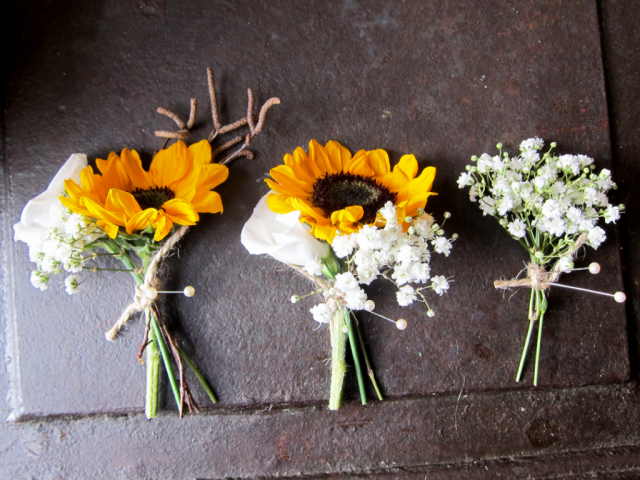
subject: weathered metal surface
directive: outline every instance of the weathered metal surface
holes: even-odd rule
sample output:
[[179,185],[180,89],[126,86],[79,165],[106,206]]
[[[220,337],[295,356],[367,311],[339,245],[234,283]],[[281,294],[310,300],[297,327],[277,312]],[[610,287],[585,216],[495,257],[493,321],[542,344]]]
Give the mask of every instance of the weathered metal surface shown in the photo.
[[[492,150],[499,139],[509,146],[535,134],[558,142],[562,151],[592,154],[603,168],[612,166],[595,6],[590,2],[570,4],[516,2],[429,6],[418,3],[394,7],[381,3],[330,5],[192,4],[188,9],[169,3],[99,3],[64,9],[39,6],[40,36],[16,29],[6,90],[7,159],[11,176],[9,216],[15,222],[25,201],[41,191],[70,152],[83,151],[92,159],[129,145],[148,156],[160,144],[151,133],[168,122],[153,111],[160,105],[186,112],[189,96],[196,95],[206,105],[205,66],[212,66],[217,74],[223,111],[229,120],[243,115],[246,87],[253,86],[259,99],[276,94],[284,103],[269,113],[267,132],[254,143],[258,158],[232,165],[230,179],[218,189],[226,206],[224,215],[206,216],[185,240],[168,287],[195,285],[199,293],[192,299],[173,299],[185,336],[224,404],[248,406],[280,402],[306,403],[326,398],[329,378],[327,331],[317,331],[307,312],[311,300],[292,306],[286,299],[310,288],[270,259],[250,257],[239,242],[240,229],[267,186],[257,180],[298,145],[336,138],[352,149],[385,147],[396,161],[402,153],[414,152],[423,165],[437,166],[435,189],[440,195],[430,200],[428,208],[439,216],[447,209],[454,213],[447,230],[461,235],[450,258],[434,262],[456,280],[447,296],[431,299],[438,315],[430,320],[421,307],[398,308],[391,285],[374,284],[371,290],[382,314],[411,321],[405,333],[366,314],[361,317],[377,374],[386,394],[393,397],[457,391],[515,388],[514,372],[525,330],[526,295],[522,291],[511,298],[493,290],[492,280],[517,274],[526,258],[520,247],[470,203],[454,182],[470,155]],[[68,298],[54,286],[45,295],[29,286],[29,265],[24,245],[16,245],[12,259],[19,369],[22,414],[105,412],[142,407],[144,371],[134,356],[142,331],[135,321],[115,344],[104,343],[102,334],[131,296],[131,281],[125,276],[96,276],[77,297]],[[621,381],[628,377],[624,308],[596,297],[565,291],[551,296],[551,310],[545,325],[541,385],[578,385]],[[590,288],[621,289],[617,246],[613,234],[605,246],[588,257],[603,264],[602,275],[574,274],[565,282]],[[196,139],[208,131],[206,108],[201,109]],[[33,17],[31,7],[20,7],[17,18]]]
[[[333,413],[324,408],[267,409],[237,414],[222,412],[178,419],[176,415],[165,411],[156,421],[148,421],[141,415],[113,417],[91,416],[72,421],[54,420],[14,425],[3,446],[7,456],[13,460],[0,466],[6,478],[23,478],[28,475],[38,478],[81,478],[164,479],[292,476],[360,472],[382,472],[402,467],[406,471],[426,465],[473,470],[474,463],[502,459],[523,463],[523,470],[505,478],[527,478],[527,473],[545,473],[544,466],[536,470],[530,461],[617,445],[639,445],[640,402],[636,386],[596,386],[558,391],[551,395],[544,391],[468,394],[458,400],[456,396],[390,401],[364,408],[353,404]],[[640,458],[631,456],[625,468],[640,467]],[[569,460],[566,466],[573,466],[576,472],[589,472],[587,468]],[[468,478],[492,478],[470,474]],[[593,452],[592,467],[598,456]]]
[[[0,426],[0,478],[214,478],[358,473],[397,478],[506,478],[588,474],[600,478],[633,478],[639,468],[636,452],[615,447],[639,444],[640,410],[636,385],[492,392],[480,390],[514,389],[513,372],[523,333],[524,295],[503,299],[489,286],[494,279],[520,270],[519,250],[457,190],[454,181],[467,156],[535,134],[558,141],[565,151],[591,154],[601,166],[611,165],[596,13],[594,3],[499,3],[416,5],[354,4],[205,4],[87,2],[75,6],[25,5],[15,12],[5,96],[10,203],[3,219],[14,223],[25,200],[40,192],[69,153],[83,149],[91,158],[128,145],[149,154],[158,145],[149,133],[168,124],[152,111],[160,104],[186,113],[192,93],[205,105],[204,66],[215,68],[229,120],[243,115],[245,87],[253,87],[259,99],[278,94],[285,102],[269,114],[267,131],[255,143],[258,159],[233,165],[230,181],[221,188],[226,213],[207,219],[187,237],[171,283],[197,285],[199,296],[176,303],[180,323],[222,400],[220,410],[179,421],[171,411],[148,423],[142,415],[67,417]],[[394,309],[391,289],[375,292],[377,303],[389,302],[387,313],[415,319],[405,335],[368,318],[363,321],[376,367],[389,395],[423,397],[392,401],[363,408],[354,404],[333,415],[322,407],[326,393],[328,340],[306,316],[308,305],[292,306],[285,299],[306,286],[266,260],[247,256],[238,243],[239,231],[263,190],[253,192],[255,180],[310,135],[322,141],[334,137],[352,148],[388,148],[396,159],[408,150],[439,169],[435,189],[441,194],[429,204],[439,216],[446,208],[454,214],[449,226],[461,236],[448,263],[457,280],[448,296],[433,301],[440,315],[431,321],[417,310]],[[29,284],[25,248],[5,242],[10,286],[3,291],[9,331],[17,330],[20,357],[12,356],[9,364],[25,415],[141,410],[144,373],[135,360],[141,325],[133,324],[115,346],[102,341],[102,333],[130,297],[128,278],[95,281],[90,297],[67,299],[63,292],[38,293]],[[638,44],[633,7],[606,1],[603,25],[620,199],[629,205],[621,232],[628,289],[632,355],[638,354],[637,209],[632,190],[638,176],[637,106]],[[628,376],[624,312],[594,299],[564,293],[552,299],[553,319],[546,323],[542,379],[553,385],[620,382]],[[586,259],[601,262],[609,277],[575,274],[564,281],[587,287],[621,288],[614,241]],[[269,402],[291,403],[268,411]]]

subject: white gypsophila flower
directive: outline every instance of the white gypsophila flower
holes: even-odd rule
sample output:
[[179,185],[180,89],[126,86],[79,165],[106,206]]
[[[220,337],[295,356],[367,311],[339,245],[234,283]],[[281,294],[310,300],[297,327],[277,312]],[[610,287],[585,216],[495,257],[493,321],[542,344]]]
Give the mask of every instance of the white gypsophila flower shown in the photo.
[[410,245],[403,245],[399,250],[397,257],[397,261],[401,262],[405,266],[413,262],[420,260],[421,254],[420,248],[417,248]]
[[54,257],[46,256],[38,264],[39,269],[43,272],[47,273],[54,274],[54,275],[60,271],[59,262],[56,261]]
[[478,159],[477,164],[477,169],[480,174],[486,174],[490,172],[492,167],[492,158],[486,153],[485,153]]
[[398,285],[403,285],[409,283],[414,279],[410,270],[402,266],[396,266],[392,274],[392,278],[395,280]]
[[473,176],[466,172],[463,172],[460,176],[457,182],[460,189],[464,188],[465,186],[469,186],[474,184],[474,180]]
[[49,277],[42,272],[36,270],[31,272],[30,279],[31,284],[36,288],[40,289],[42,291],[46,290],[48,286]]
[[469,191],[469,197],[471,202],[476,202],[477,200],[478,193],[477,189],[475,185],[472,185]]
[[549,199],[543,204],[542,209],[542,214],[546,217],[550,219],[557,219],[563,217],[564,211],[563,204],[557,200]]
[[312,315],[314,320],[319,323],[324,324],[329,324],[333,316],[334,312],[326,303],[320,303],[309,310]]
[[497,204],[497,211],[500,216],[505,216],[509,211],[515,207],[514,198],[510,195],[505,195]]
[[414,263],[411,268],[411,275],[415,282],[425,283],[429,280],[430,276],[430,266],[426,263]]
[[367,300],[367,296],[365,292],[360,288],[355,288],[345,292],[345,299],[347,308],[354,310],[363,310],[365,307],[365,303]]
[[495,202],[493,198],[492,197],[484,196],[479,203],[480,207],[483,212],[483,215],[494,215],[495,213]]
[[558,237],[563,235],[566,229],[566,223],[560,218],[553,218],[546,222],[546,227],[549,233]]
[[526,224],[522,220],[518,219],[509,223],[507,227],[509,233],[515,237],[520,238],[524,237],[526,233]]
[[398,303],[401,306],[407,306],[413,303],[417,298],[417,296],[414,288],[409,285],[407,285],[400,288],[396,294]]
[[496,196],[500,196],[504,195],[511,190],[511,183],[505,178],[501,177],[496,179],[493,185],[490,189],[490,192]]
[[321,261],[317,260],[310,260],[304,265],[303,270],[313,276],[318,276],[322,275],[323,265]]
[[347,291],[358,287],[358,283],[354,276],[350,271],[345,273],[341,273],[336,275],[336,279],[335,281],[334,288],[343,292],[347,292]]
[[444,276],[436,276],[432,278],[432,287],[435,292],[439,295],[443,295],[449,288],[449,284]]
[[65,278],[65,285],[66,293],[69,295],[77,294],[79,285],[80,277],[76,275],[70,275]]
[[503,174],[507,166],[506,164],[499,155],[492,157],[492,169],[497,173],[501,175]]
[[569,172],[574,175],[578,175],[580,171],[581,167],[580,162],[577,156],[573,155],[561,155],[558,159],[558,164],[565,172]]
[[521,155],[526,165],[527,164],[533,164],[537,163],[540,159],[540,157],[536,150],[524,150]]
[[607,195],[599,191],[596,195],[596,201],[597,205],[602,207],[606,207],[610,204],[609,203]]
[[543,176],[536,176],[533,181],[533,184],[537,191],[542,191],[545,187],[547,183],[548,179]]
[[384,206],[381,210],[380,208],[380,213],[387,222],[394,222],[395,224],[396,218],[396,209],[394,205],[391,201],[386,202]]
[[595,249],[596,249],[605,241],[606,237],[604,230],[599,227],[593,227],[588,233],[587,243]]
[[337,235],[335,236],[331,246],[335,254],[340,258],[344,258],[352,253],[356,246],[355,235],[346,235]]
[[33,245],[29,247],[29,258],[31,262],[35,263],[39,263],[42,259],[44,255],[44,253],[40,250],[40,246],[36,245]]
[[543,148],[544,144],[543,140],[537,137],[533,137],[535,138],[530,138],[521,142],[520,146],[520,150],[523,151],[535,149],[539,149]]
[[71,258],[68,262],[64,263],[63,266],[64,270],[70,273],[79,273],[84,268],[85,264],[84,260],[80,258]]
[[582,210],[576,207],[571,207],[567,210],[566,215],[567,219],[574,223],[579,224],[585,219]]
[[598,204],[599,199],[597,190],[595,188],[591,187],[586,187],[583,194],[585,203],[590,207],[594,205],[594,204]]
[[603,215],[604,218],[606,223],[611,223],[611,222],[615,223],[620,217],[620,211],[618,207],[610,205],[608,205]]
[[559,196],[565,193],[567,189],[566,184],[561,181],[557,181],[551,185],[550,190],[551,194],[554,195]]
[[[584,168],[594,163],[594,162],[593,158],[580,154],[576,156],[580,164],[581,168]],[[604,169],[602,170],[608,172],[608,170]]]
[[431,242],[434,247],[434,251],[443,254],[447,257],[449,256],[452,246],[450,242],[446,237],[438,236]]
[[568,272],[572,270],[574,266],[574,264],[572,260],[568,257],[562,257],[558,260],[557,265],[561,272]]
[[521,171],[527,163],[523,158],[519,157],[515,157],[510,160],[509,164],[509,168],[514,171]]
[[369,285],[376,279],[380,272],[375,266],[371,265],[365,265],[357,267],[358,277],[358,283]]
[[356,241],[360,248],[367,249],[371,250],[376,248],[380,248],[381,244],[382,237],[382,233],[377,227],[368,225],[364,225],[356,235]]

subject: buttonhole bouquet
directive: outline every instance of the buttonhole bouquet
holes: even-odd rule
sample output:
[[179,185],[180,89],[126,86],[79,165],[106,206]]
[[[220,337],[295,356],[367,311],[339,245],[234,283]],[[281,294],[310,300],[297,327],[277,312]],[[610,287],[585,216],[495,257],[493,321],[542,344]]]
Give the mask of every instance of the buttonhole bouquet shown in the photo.
[[362,403],[367,403],[362,361],[380,401],[383,397],[373,371],[355,313],[363,310],[392,322],[401,330],[407,329],[406,319],[391,320],[377,312],[375,304],[362,288],[381,277],[396,285],[398,305],[407,306],[415,302],[424,302],[428,317],[436,315],[426,299],[429,290],[441,296],[449,290],[449,280],[441,275],[432,275],[430,261],[433,252],[449,256],[456,235],[446,238],[443,229],[424,211],[436,173],[433,167],[426,168],[418,175],[418,163],[414,155],[404,155],[392,171],[387,153],[383,150],[359,151],[354,155],[336,141],[330,141],[323,147],[312,139],[308,155],[301,147],[284,157],[284,164],[270,170],[271,179],[265,179],[272,191],[261,199],[242,231],[241,241],[251,254],[268,254],[310,280],[314,289],[309,295],[290,297],[293,304],[315,294],[322,300],[310,309],[313,319],[321,325],[328,324],[332,347],[329,409],[336,410],[340,407],[346,369],[346,349],[350,348]]
[[575,258],[581,247],[588,245],[596,250],[606,239],[605,231],[597,225],[601,218],[607,223],[616,223],[624,206],[610,204],[606,193],[616,188],[609,170],[603,169],[597,173],[593,158],[583,155],[557,155],[553,151],[557,144],[551,143],[549,150],[542,154],[544,143],[539,137],[522,141],[519,154],[512,156],[502,150],[502,145],[498,144],[499,155],[493,156],[486,153],[479,157],[470,157],[474,165],[468,165],[457,181],[460,188],[469,187],[470,201],[477,202],[484,215],[493,216],[506,231],[522,245],[529,255],[525,278],[494,282],[495,288],[527,287],[531,289],[528,315],[529,325],[515,381],[521,379],[533,331],[537,323],[537,339],[533,383],[537,386],[543,322],[548,305],[547,292],[551,286],[575,289],[612,297],[619,302],[626,301],[623,291],[612,294],[571,287],[557,283],[561,274],[586,269],[596,275],[601,268],[596,262],[584,268],[575,268]]
[[[163,291],[162,267],[165,260],[190,227],[196,225],[203,213],[223,213],[221,197],[214,189],[228,178],[228,163],[239,156],[253,157],[253,152],[247,149],[253,137],[262,131],[267,109],[280,102],[276,97],[264,103],[257,120],[253,112],[253,95],[250,89],[247,116],[224,127],[219,120],[213,75],[208,69],[209,87],[214,128],[208,138],[188,146],[182,141],[188,139],[196,117],[196,100],[192,99],[189,119],[185,124],[176,113],[159,107],[158,112],[171,118],[178,126],[178,131],[157,131],[156,136],[166,139],[160,151],[155,154],[148,170],[144,169],[139,155],[135,150],[123,149],[120,155],[112,152],[106,160],[96,159],[97,172],[88,163],[86,155],[73,154],[54,177],[46,191],[29,201],[23,210],[20,222],[14,225],[15,240],[25,242],[29,247],[29,258],[37,267],[31,274],[31,284],[45,291],[55,275],[66,273],[64,286],[68,295],[75,295],[94,272],[105,271],[125,272],[133,277],[135,284],[134,298],[105,337],[112,341],[133,313],[143,312],[146,319],[146,328],[138,356],[139,361],[146,350],[147,381],[145,411],[148,418],[157,416],[159,369],[162,359],[181,417],[186,403],[188,411],[198,411],[198,407],[190,392],[184,373],[185,365],[191,369],[213,403],[217,401],[209,384],[166,326],[158,302],[160,293],[182,293],[189,298],[195,294],[195,288],[188,286],[179,292]],[[212,150],[210,142],[220,135],[246,125],[250,131],[245,137],[237,137]],[[121,260],[124,268],[109,268],[104,264],[105,256]],[[233,153],[220,157],[221,153],[245,140]],[[171,138],[177,141],[167,148]]]

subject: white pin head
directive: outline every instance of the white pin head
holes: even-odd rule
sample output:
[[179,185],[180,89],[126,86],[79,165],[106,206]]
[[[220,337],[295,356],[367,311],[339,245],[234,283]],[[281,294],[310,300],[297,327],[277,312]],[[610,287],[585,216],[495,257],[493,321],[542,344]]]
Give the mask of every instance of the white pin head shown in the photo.
[[614,294],[614,298],[616,302],[620,303],[624,303],[626,299],[626,295],[622,292],[617,292]]
[[147,288],[142,287],[144,288],[144,292],[146,297],[151,300],[155,299],[158,295],[158,292],[156,288],[152,287],[145,287]]
[[590,264],[588,268],[590,273],[593,274],[597,274],[600,272],[601,268],[599,264],[595,262],[594,262]]
[[195,294],[195,288],[191,286],[187,286],[184,290],[183,292],[185,296],[190,297],[194,296]]
[[401,330],[405,330],[407,328],[408,324],[406,320],[404,319],[400,319],[396,321],[396,325],[397,329]]
[[364,309],[369,312],[373,311],[375,308],[375,303],[371,300],[367,300],[364,304]]

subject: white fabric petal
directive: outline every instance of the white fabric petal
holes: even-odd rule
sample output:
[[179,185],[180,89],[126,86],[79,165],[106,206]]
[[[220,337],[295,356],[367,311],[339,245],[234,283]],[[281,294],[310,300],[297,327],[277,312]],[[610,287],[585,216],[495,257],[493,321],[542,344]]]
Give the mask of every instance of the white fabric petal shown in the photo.
[[318,260],[328,255],[331,246],[318,240],[309,233],[309,227],[299,222],[300,211],[296,211],[285,214],[277,214],[269,209],[266,194],[258,203],[252,215],[243,228],[241,235],[241,242],[251,254],[267,254],[284,263],[303,266],[310,260]]
[[72,179],[78,183],[80,182],[80,173],[88,164],[86,155],[82,154],[73,154],[69,158],[56,174],[45,191],[36,197],[29,201],[22,211],[20,222],[14,225],[14,241],[22,241],[30,245],[35,244],[42,243],[42,237],[47,235],[50,227],[50,207],[59,202],[57,197],[65,193],[64,181],[67,179]]

